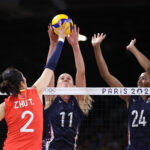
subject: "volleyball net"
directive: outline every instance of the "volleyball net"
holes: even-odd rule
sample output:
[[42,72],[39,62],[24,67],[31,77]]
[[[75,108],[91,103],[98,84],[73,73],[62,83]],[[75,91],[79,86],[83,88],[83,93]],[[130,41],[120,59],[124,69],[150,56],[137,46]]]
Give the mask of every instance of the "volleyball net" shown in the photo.
[[117,87],[113,87],[105,88],[107,87],[95,88],[88,87],[86,88],[46,88],[46,89],[43,94],[46,95],[114,95],[112,96],[117,95],[150,95],[150,88],[145,88],[129,87],[122,87],[124,88]]
[[[88,116],[85,116],[83,121],[79,130],[78,143],[78,149],[76,150],[82,150],[87,149],[85,150],[98,149],[107,149],[111,150],[118,149],[125,150],[127,145],[127,111],[126,104],[123,100],[122,101],[118,95],[150,95],[150,88],[125,87],[97,87],[92,87],[80,88],[74,87],[70,88],[59,88],[49,87],[51,88],[46,88],[43,94],[44,95],[91,95],[94,101],[93,105],[93,109],[90,112]],[[5,121],[6,120],[4,120],[0,122],[0,150],[2,149],[4,140],[5,140],[7,131],[7,127]],[[0,97],[1,103],[7,96],[8,95],[4,93],[0,93]]]
[[[110,95],[114,96],[119,95],[150,95],[150,88],[146,88],[130,87],[100,87],[102,88],[90,87],[82,88],[78,87],[74,87],[70,88],[71,87],[65,88],[61,88],[49,87],[48,89],[47,87],[43,93],[43,95]],[[1,93],[0,91],[0,95],[8,95],[5,93]]]

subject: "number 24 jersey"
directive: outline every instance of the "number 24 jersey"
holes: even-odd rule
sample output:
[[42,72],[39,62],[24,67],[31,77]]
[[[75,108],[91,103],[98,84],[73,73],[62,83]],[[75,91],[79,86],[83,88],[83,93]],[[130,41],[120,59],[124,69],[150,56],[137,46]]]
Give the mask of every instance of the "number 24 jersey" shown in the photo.
[[150,97],[147,97],[144,101],[141,96],[131,96],[130,102],[128,110],[128,141],[129,147],[128,145],[128,150],[132,149],[139,150],[143,149],[144,150],[150,150]]

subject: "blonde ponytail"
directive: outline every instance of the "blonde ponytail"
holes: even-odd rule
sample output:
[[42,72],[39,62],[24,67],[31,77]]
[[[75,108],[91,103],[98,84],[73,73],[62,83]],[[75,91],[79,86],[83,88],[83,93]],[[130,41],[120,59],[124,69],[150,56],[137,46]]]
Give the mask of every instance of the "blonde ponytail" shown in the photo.
[[[84,99],[85,100],[81,99],[81,96],[78,100],[78,102],[81,109],[85,115],[88,115],[89,112],[92,108],[92,104],[94,101],[92,97],[88,95],[87,96],[86,95]],[[82,98],[83,98],[83,97],[82,96]]]

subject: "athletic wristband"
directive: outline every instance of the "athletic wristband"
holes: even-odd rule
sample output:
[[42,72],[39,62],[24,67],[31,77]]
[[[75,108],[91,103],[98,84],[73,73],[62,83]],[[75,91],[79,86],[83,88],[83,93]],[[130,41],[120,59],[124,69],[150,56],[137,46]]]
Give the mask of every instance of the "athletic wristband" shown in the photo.
[[60,41],[64,42],[64,39],[63,38],[59,38],[58,41]]
[[56,67],[58,61],[62,51],[62,49],[64,42],[63,43],[64,39],[62,42],[62,38],[59,38],[58,42],[57,43],[56,47],[48,61],[48,62],[45,67],[46,68],[48,68],[54,71]]

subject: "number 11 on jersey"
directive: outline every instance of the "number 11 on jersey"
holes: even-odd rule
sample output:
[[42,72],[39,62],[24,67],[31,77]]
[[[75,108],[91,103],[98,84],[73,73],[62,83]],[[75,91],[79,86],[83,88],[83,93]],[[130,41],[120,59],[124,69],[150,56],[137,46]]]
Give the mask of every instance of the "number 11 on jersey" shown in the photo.
[[[64,127],[64,122],[66,113],[64,112],[62,112],[60,113],[61,117],[61,127]],[[71,112],[68,114],[69,118],[69,127],[72,127],[73,113],[74,112]]]

